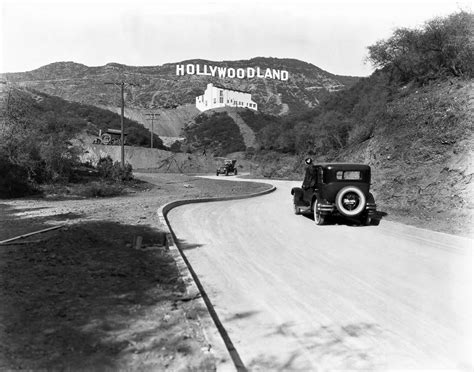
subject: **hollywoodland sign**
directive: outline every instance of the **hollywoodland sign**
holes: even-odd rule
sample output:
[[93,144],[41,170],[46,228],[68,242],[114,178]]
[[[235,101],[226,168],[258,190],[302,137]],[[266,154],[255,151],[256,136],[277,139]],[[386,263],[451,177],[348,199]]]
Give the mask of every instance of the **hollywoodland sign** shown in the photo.
[[265,69],[260,69],[260,67],[235,68],[206,65],[194,64],[182,64],[180,65],[176,65],[176,75],[180,76],[187,75],[197,75],[214,76],[222,78],[255,78],[253,77],[268,79],[276,79],[284,81],[288,80],[289,75],[287,71],[267,68]]

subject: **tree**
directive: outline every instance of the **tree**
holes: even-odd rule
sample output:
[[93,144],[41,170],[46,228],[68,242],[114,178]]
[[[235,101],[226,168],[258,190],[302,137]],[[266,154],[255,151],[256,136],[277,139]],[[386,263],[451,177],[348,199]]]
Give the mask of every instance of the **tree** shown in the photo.
[[444,18],[436,18],[427,22],[421,29],[411,29],[403,28],[397,29],[389,39],[379,41],[368,47],[369,53],[367,59],[377,68],[389,69],[397,79],[403,82],[413,80],[424,81],[445,75],[472,77],[474,73],[472,61],[474,57],[474,17],[472,13],[462,11]]

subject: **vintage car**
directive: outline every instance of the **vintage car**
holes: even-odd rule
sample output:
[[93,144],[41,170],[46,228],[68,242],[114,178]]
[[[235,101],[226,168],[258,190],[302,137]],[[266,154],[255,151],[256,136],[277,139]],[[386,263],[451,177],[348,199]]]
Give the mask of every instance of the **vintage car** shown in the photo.
[[378,225],[380,220],[377,216],[376,205],[373,195],[369,192],[371,179],[371,170],[368,165],[360,164],[337,163],[317,164],[307,161],[307,167],[302,187],[292,188],[291,193],[293,197],[295,214],[306,214],[313,213],[316,225],[323,225],[332,216],[341,216],[359,220],[364,225]]
[[[121,130],[119,129],[107,129],[107,131],[103,132],[99,129],[99,134],[97,138],[93,141],[93,144],[112,145],[121,145]],[[126,145],[126,141],[127,133],[124,132],[124,145]]]
[[219,176],[219,174],[224,174],[227,176],[231,173],[235,175],[237,175],[238,172],[236,166],[236,160],[228,160],[228,159],[224,161],[223,165],[216,169],[216,175]]

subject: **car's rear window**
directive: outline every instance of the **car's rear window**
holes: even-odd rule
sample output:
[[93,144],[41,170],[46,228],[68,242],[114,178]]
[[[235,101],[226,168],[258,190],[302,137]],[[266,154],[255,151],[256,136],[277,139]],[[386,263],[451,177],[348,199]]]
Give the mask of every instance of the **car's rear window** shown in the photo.
[[337,171],[336,174],[336,179],[341,180],[361,180],[362,178],[361,172],[359,171]]

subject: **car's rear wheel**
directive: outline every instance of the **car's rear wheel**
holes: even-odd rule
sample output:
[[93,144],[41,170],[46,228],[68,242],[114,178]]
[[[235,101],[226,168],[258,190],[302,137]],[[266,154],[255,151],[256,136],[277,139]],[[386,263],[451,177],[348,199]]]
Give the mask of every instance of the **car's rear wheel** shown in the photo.
[[234,175],[237,175],[238,173],[237,169],[234,170]]
[[366,203],[366,198],[362,191],[358,187],[352,186],[347,186],[339,191],[336,197],[336,206],[339,212],[343,215],[347,217],[353,217],[359,215],[365,209]]
[[315,200],[313,206],[314,220],[317,226],[318,225],[324,225],[326,221],[326,216],[323,215],[318,209],[318,202],[319,201]]

